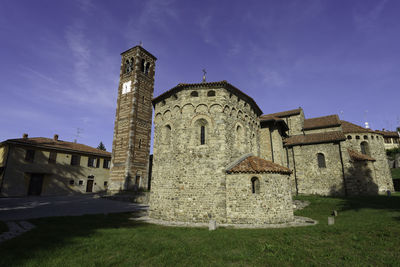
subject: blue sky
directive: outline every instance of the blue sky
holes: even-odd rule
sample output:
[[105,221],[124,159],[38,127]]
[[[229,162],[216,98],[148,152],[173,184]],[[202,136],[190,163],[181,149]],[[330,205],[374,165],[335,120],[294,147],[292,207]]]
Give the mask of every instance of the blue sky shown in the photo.
[[101,140],[111,151],[120,62],[120,53],[142,42],[144,48],[157,56],[154,97],[180,83],[201,82],[202,69],[207,68],[207,81],[226,80],[254,98],[265,114],[302,107],[307,118],[333,114],[337,114],[343,119],[362,125],[367,120],[373,129],[393,129],[400,124],[399,98],[400,94],[400,0],[373,0],[231,1],[161,1],[157,0],[135,1],[103,1],[1,0],[0,5],[0,115],[0,140],[20,137],[26,132],[31,136],[51,137],[57,132],[62,140],[73,141],[77,136],[77,128],[81,128],[78,141],[96,147]]

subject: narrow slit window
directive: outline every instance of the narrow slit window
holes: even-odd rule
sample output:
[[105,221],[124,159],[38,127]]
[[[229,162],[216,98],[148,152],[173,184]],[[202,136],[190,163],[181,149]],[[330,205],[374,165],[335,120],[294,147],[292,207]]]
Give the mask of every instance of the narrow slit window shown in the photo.
[[203,145],[205,144],[205,127],[203,124],[200,128],[200,144]]
[[317,154],[318,166],[320,168],[326,168],[326,164],[325,157],[323,153],[319,153]]
[[253,177],[251,180],[252,192],[254,194],[259,194],[260,190],[260,183],[258,178],[257,177]]

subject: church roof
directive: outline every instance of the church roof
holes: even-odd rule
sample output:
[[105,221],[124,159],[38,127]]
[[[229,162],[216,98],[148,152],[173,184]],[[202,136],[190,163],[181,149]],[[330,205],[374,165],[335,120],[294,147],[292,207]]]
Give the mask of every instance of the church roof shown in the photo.
[[389,131],[381,130],[383,131],[377,130],[374,132],[382,135],[385,137],[393,137],[397,138],[395,137],[399,138],[399,136],[398,132],[393,131]]
[[256,103],[253,98],[252,98],[240,90],[229,83],[225,80],[221,81],[213,82],[191,83],[181,83],[156,97],[152,99],[153,107],[157,103],[184,89],[201,88],[224,88],[236,95],[241,99],[249,103],[254,109],[257,115],[260,116],[262,113],[262,111]]
[[265,117],[271,116],[276,117],[282,118],[283,117],[287,117],[300,114],[302,110],[301,106],[300,108],[291,110],[285,111],[274,113],[262,115],[260,118]]
[[375,159],[369,156],[358,152],[354,150],[348,149],[348,153],[349,153],[351,159],[355,161],[376,161]]
[[343,133],[373,133],[375,132],[370,129],[364,128],[358,125],[351,123],[347,121],[341,120],[342,127]]
[[341,131],[331,131],[333,132],[318,133],[302,135],[295,135],[290,137],[283,140],[285,146],[304,145],[323,143],[328,143],[340,141],[344,141],[346,139],[344,135]]
[[287,168],[280,165],[264,159],[254,156],[248,156],[243,160],[239,162],[235,165],[226,171],[229,173],[274,173],[289,174],[291,173],[290,169]]
[[282,129],[283,127],[285,131],[289,129],[285,121],[282,119],[281,118],[269,115],[263,115],[259,117],[262,124],[265,123],[265,124],[272,123],[281,125]]
[[146,54],[155,60],[157,60],[157,58],[145,49],[140,45],[136,45],[138,46],[135,46],[121,53],[121,55],[122,55],[138,47],[140,49]]
[[306,130],[318,129],[325,128],[336,127],[341,125],[338,115],[335,114],[335,115],[324,116],[320,117],[312,118],[304,120],[304,124],[303,129]]
[[71,142],[64,141],[41,137],[33,137],[35,138],[30,138],[8,139],[0,144],[10,144],[25,145],[38,148],[51,149],[73,153],[89,154],[98,156],[111,157],[111,153],[106,151],[101,150],[82,144]]

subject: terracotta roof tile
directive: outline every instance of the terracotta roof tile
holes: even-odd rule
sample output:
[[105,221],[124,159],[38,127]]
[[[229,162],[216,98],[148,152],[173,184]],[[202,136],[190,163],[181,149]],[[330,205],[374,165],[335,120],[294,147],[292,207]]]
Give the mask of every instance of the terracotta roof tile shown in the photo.
[[317,129],[333,127],[336,127],[341,125],[338,115],[334,114],[336,115],[331,115],[327,116],[312,118],[304,120],[304,125],[303,129],[306,130]]
[[358,152],[354,150],[348,149],[348,152],[352,160],[359,161],[376,161],[375,159],[369,156]]
[[365,128],[364,128],[358,125],[351,123],[347,121],[342,120],[339,122],[341,122],[343,133],[373,133],[375,132],[369,129]]
[[99,156],[111,157],[111,152],[104,151],[82,144],[58,140],[57,141],[53,139],[40,137],[35,137],[33,138],[8,139],[2,143],[9,143],[25,145],[51,149],[73,152],[91,154]]
[[344,141],[345,137],[343,133],[339,131],[331,131],[333,132],[319,133],[303,135],[298,135],[292,136],[283,140],[285,146],[302,145],[312,144],[323,143],[328,143],[338,141]]
[[395,137],[399,138],[399,136],[398,132],[392,131],[383,131],[377,130],[374,132],[382,135],[385,137],[393,137],[397,138]]
[[281,117],[279,118],[283,117],[286,117],[294,115],[300,114],[302,110],[302,108],[297,108],[299,109],[296,109],[285,111],[269,114],[262,115],[262,117],[266,116],[270,116]]
[[238,163],[234,166],[227,170],[227,173],[274,173],[289,174],[291,173],[290,169],[287,168],[280,165],[264,159],[254,156],[249,156],[242,161]]
[[182,90],[192,88],[199,88],[203,87],[210,88],[224,88],[233,93],[237,95],[242,99],[248,102],[255,110],[257,115],[260,116],[262,113],[262,111],[254,100],[254,99],[249,96],[234,86],[229,83],[225,80],[221,81],[213,82],[191,83],[181,83],[158,96],[153,98],[152,102],[153,106],[157,103],[170,96]]

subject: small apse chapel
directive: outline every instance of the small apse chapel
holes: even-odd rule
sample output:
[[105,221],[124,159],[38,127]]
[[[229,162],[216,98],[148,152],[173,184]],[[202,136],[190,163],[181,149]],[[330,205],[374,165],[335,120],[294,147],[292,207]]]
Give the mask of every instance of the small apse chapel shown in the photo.
[[[256,224],[293,222],[292,194],[344,195],[374,194],[394,189],[385,154],[383,138],[381,134],[342,120],[336,115],[306,119],[302,108],[265,115],[252,98],[226,81],[180,84],[153,99],[155,57],[139,45],[122,53],[122,58],[113,144],[110,184],[109,189],[115,193],[133,188],[151,188],[150,199],[150,217],[169,221],[206,222],[211,218],[221,223],[237,223]],[[154,106],[154,140],[151,179],[149,174],[151,119]]]

